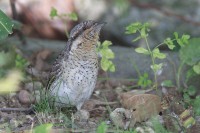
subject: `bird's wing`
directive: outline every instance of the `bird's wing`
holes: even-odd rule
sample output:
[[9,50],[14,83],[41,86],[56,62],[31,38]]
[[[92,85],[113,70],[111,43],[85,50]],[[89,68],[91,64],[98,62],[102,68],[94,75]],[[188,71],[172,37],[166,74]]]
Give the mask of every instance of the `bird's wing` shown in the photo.
[[69,40],[66,46],[59,55],[56,59],[52,65],[52,67],[48,77],[48,81],[47,84],[46,89],[50,89],[49,88],[53,82],[57,77],[59,77],[62,72],[62,67],[61,63],[62,59],[63,59],[67,60],[69,55],[69,52],[71,48],[71,41]]

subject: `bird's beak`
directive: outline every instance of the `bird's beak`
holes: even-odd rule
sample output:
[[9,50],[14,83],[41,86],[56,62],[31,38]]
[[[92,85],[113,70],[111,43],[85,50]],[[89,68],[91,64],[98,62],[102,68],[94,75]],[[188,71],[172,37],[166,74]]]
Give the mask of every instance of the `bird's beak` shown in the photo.
[[104,23],[97,23],[94,25],[94,29],[95,33],[98,33],[99,34],[102,28],[106,23],[107,22],[102,22]]

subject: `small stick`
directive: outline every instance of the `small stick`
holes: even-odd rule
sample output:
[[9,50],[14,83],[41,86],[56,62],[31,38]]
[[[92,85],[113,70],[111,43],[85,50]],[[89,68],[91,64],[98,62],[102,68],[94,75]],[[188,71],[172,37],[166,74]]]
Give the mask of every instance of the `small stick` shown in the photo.
[[13,111],[18,112],[25,112],[29,113],[29,112],[33,111],[33,107],[32,106],[28,108],[0,108],[0,111],[5,112],[9,112]]
[[[15,4],[16,0],[10,0],[10,4],[12,12],[13,19],[17,21],[18,21],[18,17],[16,8]],[[24,35],[20,30],[16,29],[15,30],[16,34],[18,35],[19,39],[22,43],[24,46],[26,44],[26,40]]]

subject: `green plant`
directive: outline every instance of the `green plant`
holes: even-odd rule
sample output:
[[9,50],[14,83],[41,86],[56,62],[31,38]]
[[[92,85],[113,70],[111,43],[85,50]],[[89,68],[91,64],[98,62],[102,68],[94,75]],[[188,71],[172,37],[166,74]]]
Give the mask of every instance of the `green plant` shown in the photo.
[[139,76],[138,85],[139,86],[143,87],[144,88],[145,88],[151,85],[152,83],[152,81],[148,79],[148,73],[144,73],[144,75]]
[[194,112],[196,116],[200,116],[200,105],[199,107],[200,103],[200,95],[196,96],[194,100],[193,99],[191,104],[193,107]]
[[25,69],[28,65],[28,61],[23,57],[19,54],[17,54],[15,60],[15,67],[20,70],[22,71],[26,70]]
[[183,47],[187,44],[190,37],[189,35],[182,35],[180,38],[177,32],[174,32],[174,39],[169,38],[165,39],[163,43],[157,45],[155,48],[151,49],[150,50],[150,46],[148,42],[148,32],[150,31],[149,26],[150,28],[150,24],[149,23],[145,23],[143,24],[139,22],[136,22],[131,24],[126,27],[126,34],[132,34],[139,33],[139,36],[132,40],[133,42],[137,41],[141,39],[144,39],[146,44],[147,49],[142,47],[139,47],[134,50],[138,53],[140,53],[146,55],[150,55],[152,63],[151,66],[150,66],[154,73],[154,86],[157,90],[157,72],[162,69],[163,63],[159,63],[159,64],[156,63],[156,59],[162,59],[166,58],[166,55],[164,53],[160,52],[159,47],[162,45],[167,45],[170,50],[171,48],[171,50],[175,48],[174,41],[176,41],[179,45],[179,46]]
[[33,129],[33,133],[49,133],[52,128],[53,124],[44,124],[40,125],[36,127]]
[[151,118],[152,125],[155,132],[156,133],[172,133],[168,131],[164,128],[164,127],[159,121],[157,117],[152,117],[154,118]]
[[114,63],[109,59],[113,59],[115,56],[113,52],[109,47],[111,44],[112,46],[112,42],[106,40],[101,44],[99,41],[97,48],[97,52],[100,54],[101,58],[101,68],[105,71],[109,71],[113,72],[115,71],[115,67]]
[[69,37],[69,34],[67,30],[67,23],[69,20],[76,21],[78,20],[78,17],[76,13],[75,12],[69,13],[68,14],[64,13],[59,14],[57,10],[57,8],[56,10],[53,6],[51,9],[50,15],[51,19],[55,19],[53,18],[57,17],[62,20],[64,21],[62,22],[64,22],[66,27],[65,28],[65,32],[67,37]]
[[[190,66],[192,68],[187,71],[186,80],[186,85],[190,78],[191,78],[195,76],[200,74],[199,71],[200,73],[200,48],[199,41],[200,43],[200,38],[193,38],[189,40],[189,45],[185,45],[187,46],[181,48],[179,52],[179,55],[181,60],[181,64],[179,68],[178,78],[181,79],[179,78],[182,71],[183,66],[186,65]],[[180,87],[180,82],[179,84]],[[181,81],[177,81],[179,82]]]
[[1,28],[0,33],[0,40],[4,39],[10,34],[13,32],[12,29],[14,25],[14,24],[10,18],[1,10],[0,11],[0,30]]
[[108,128],[108,127],[105,122],[102,122],[98,127],[96,133],[106,133],[106,132]]
[[[7,74],[5,77],[0,79],[0,86],[1,90],[0,93],[9,93],[13,91],[16,91],[18,85],[19,85],[23,78],[22,77],[22,73],[18,70],[9,70],[10,66],[12,66],[15,58],[15,51],[14,53],[12,48],[9,49],[6,45],[7,49],[8,49],[12,51],[13,52],[5,52],[4,50],[0,51],[0,77],[3,77],[3,75]],[[14,22],[1,10],[0,11],[0,41],[6,38],[8,35],[13,33]]]

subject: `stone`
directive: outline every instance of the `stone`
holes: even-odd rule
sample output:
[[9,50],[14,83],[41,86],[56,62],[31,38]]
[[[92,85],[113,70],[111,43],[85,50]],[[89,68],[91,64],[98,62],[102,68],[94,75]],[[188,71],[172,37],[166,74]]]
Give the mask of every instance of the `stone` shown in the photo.
[[35,102],[35,98],[31,93],[26,90],[20,90],[19,94],[18,92],[18,97],[19,101],[23,104],[31,104]]

